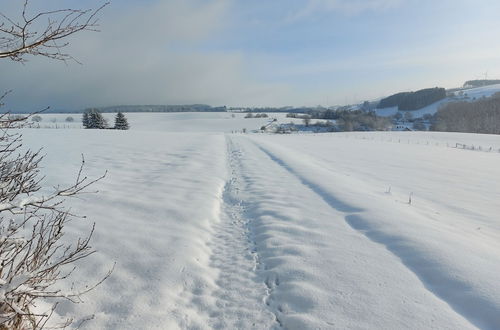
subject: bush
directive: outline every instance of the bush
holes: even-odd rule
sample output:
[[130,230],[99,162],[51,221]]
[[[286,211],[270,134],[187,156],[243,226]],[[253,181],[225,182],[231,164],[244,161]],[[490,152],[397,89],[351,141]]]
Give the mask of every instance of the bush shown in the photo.
[[42,117],[38,115],[35,115],[31,117],[31,120],[34,122],[40,122],[42,121]]
[[79,238],[77,242],[62,242],[65,225],[75,217],[64,205],[65,198],[78,195],[97,180],[91,181],[82,176],[83,162],[74,185],[64,188],[57,187],[51,194],[39,194],[41,179],[39,173],[39,167],[42,157],[39,151],[27,151],[21,154],[22,142],[20,133],[12,133],[13,129],[22,127],[28,117],[14,120],[2,115],[0,119],[1,128],[0,143],[0,186],[9,188],[0,190],[0,269],[0,287],[2,291],[0,298],[0,328],[16,329],[39,328],[28,324],[45,324],[49,316],[33,315],[31,309],[39,299],[61,299],[78,300],[80,295],[92,289],[99,283],[66,292],[56,288],[58,282],[68,278],[74,270],[65,266],[94,253],[89,244],[94,229],[85,237]]

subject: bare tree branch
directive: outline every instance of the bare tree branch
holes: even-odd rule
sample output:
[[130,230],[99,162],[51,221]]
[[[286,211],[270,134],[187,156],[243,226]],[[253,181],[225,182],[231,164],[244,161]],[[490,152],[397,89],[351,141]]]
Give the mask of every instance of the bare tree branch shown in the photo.
[[[25,55],[41,56],[64,61],[71,60],[75,60],[72,56],[61,51],[69,44],[65,39],[74,34],[81,31],[98,31],[98,23],[97,14],[110,3],[108,2],[104,3],[103,5],[94,10],[90,9],[83,10],[79,9],[64,9],[42,12],[30,16],[28,13],[29,1],[25,0],[19,20],[19,21],[0,12],[0,58],[8,58],[15,61],[22,62],[26,62]],[[45,23],[41,29],[36,26]]]
[[[8,113],[0,114],[0,330],[9,329],[41,329],[46,327],[60,300],[81,302],[81,295],[91,291],[109,277],[114,267],[93,284],[64,290],[58,284],[62,281],[68,281],[76,270],[75,263],[95,253],[89,244],[94,231],[95,223],[87,234],[73,241],[64,240],[65,225],[76,217],[64,203],[68,197],[75,197],[87,192],[88,187],[105,177],[106,173],[97,179],[89,179],[83,173],[85,161],[83,157],[74,184],[67,187],[55,186],[53,193],[41,193],[41,186],[43,178],[40,174],[41,150],[21,152],[22,142],[19,128],[26,127],[28,118],[45,110],[27,115],[12,115]],[[68,54],[63,53],[62,49],[68,45],[67,38],[80,31],[97,31],[97,15],[108,3],[104,4],[95,10],[83,10],[65,9],[41,12],[33,15],[28,14],[29,1],[25,0],[19,18],[8,17],[0,11],[0,58],[8,59],[25,63],[27,55],[40,56],[63,61],[74,59]],[[34,313],[35,301],[49,298],[53,308],[46,313]],[[70,318],[60,324],[61,328],[67,327],[74,320]],[[0,108],[8,92],[0,95]]]

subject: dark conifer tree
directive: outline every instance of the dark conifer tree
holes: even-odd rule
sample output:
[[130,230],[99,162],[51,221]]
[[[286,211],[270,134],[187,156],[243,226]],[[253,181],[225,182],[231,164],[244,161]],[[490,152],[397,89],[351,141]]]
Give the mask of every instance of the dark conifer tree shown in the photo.
[[82,123],[84,128],[89,128],[89,111],[87,110],[85,110],[82,117]]
[[118,112],[115,118],[115,124],[114,128],[117,129],[123,130],[127,130],[129,129],[129,125],[127,120],[125,116],[122,112]]
[[[100,112],[96,109],[90,109],[86,111],[86,117],[84,113],[84,115],[83,119],[85,128],[94,129],[102,129],[107,128],[107,123],[106,121]],[[85,122],[86,120],[86,124],[85,126]]]

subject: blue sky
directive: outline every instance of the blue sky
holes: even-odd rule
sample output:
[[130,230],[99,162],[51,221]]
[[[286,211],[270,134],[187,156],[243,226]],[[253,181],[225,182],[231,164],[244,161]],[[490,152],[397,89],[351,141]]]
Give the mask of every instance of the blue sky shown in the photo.
[[[234,106],[336,105],[375,99],[396,92],[437,86],[454,87],[461,85],[465,80],[483,78],[500,78],[500,21],[498,17],[500,2],[488,0],[316,0],[115,0],[101,15],[101,33],[83,33],[73,38],[69,51],[84,65],[56,63],[35,58],[23,66],[13,63],[0,62],[0,68],[5,74],[0,77],[0,89],[14,89],[7,104],[16,110],[22,109],[32,110],[40,106],[50,105],[58,109],[117,104],[160,104],[203,103]],[[34,6],[82,7],[82,1],[52,0],[34,2]],[[84,6],[95,7],[103,1],[88,0]],[[4,6],[3,11],[14,12],[14,2]]]

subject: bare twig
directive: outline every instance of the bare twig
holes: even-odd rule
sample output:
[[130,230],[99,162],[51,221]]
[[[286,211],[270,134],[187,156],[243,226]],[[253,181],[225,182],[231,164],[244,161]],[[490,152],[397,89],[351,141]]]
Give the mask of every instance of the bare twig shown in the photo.
[[[53,193],[45,194],[40,193],[43,178],[40,174],[41,150],[21,152],[22,142],[19,128],[26,126],[29,118],[47,109],[27,115],[0,114],[0,330],[9,329],[40,329],[46,327],[60,300],[81,302],[81,295],[92,290],[110,276],[112,269],[94,284],[63,291],[58,284],[62,281],[68,281],[76,269],[75,262],[89,256],[95,252],[89,244],[94,231],[94,224],[88,233],[72,242],[68,242],[64,239],[65,225],[76,217],[64,204],[65,200],[88,192],[88,188],[97,181],[101,180],[106,174],[96,179],[90,179],[83,175],[85,160],[82,154],[82,162],[73,185],[66,187],[54,187]],[[19,18],[8,17],[0,11],[0,58],[24,62],[26,55],[42,56],[63,61],[74,59],[61,51],[68,44],[66,38],[82,30],[97,31],[97,15],[108,3],[104,4],[95,10],[83,10],[65,9],[41,12],[30,16],[28,9],[29,0],[24,0]],[[34,312],[35,302],[40,299],[50,299],[52,309],[46,314]],[[73,321],[70,317],[59,326],[66,327]],[[0,108],[8,92],[0,95]]]
[[[0,58],[9,58],[15,61],[24,62],[26,55],[42,56],[62,61],[75,60],[72,56],[61,51],[70,43],[65,40],[70,36],[81,31],[98,31],[98,23],[97,14],[110,3],[108,2],[104,3],[103,5],[94,10],[90,9],[62,9],[37,13],[30,16],[28,13],[29,7],[29,1],[25,1],[19,19],[11,18],[0,11]],[[44,28],[36,28],[45,21]]]

